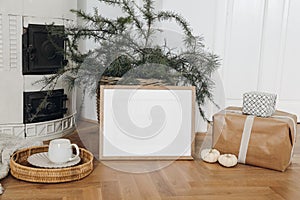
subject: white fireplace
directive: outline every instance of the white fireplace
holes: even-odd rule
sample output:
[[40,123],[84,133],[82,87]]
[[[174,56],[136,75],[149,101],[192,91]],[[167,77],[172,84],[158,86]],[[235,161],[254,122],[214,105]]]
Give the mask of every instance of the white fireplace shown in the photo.
[[63,89],[67,97],[66,105],[67,111],[63,116],[57,119],[33,123],[24,123],[24,109],[23,105],[24,99],[24,92],[36,92],[41,90],[42,85],[32,84],[46,75],[22,75],[22,40],[23,28],[28,26],[28,24],[40,24],[44,25],[53,23],[66,26],[71,23],[76,23],[76,17],[68,10],[77,8],[77,1],[67,0],[62,1],[60,0],[45,1],[37,0],[2,0],[0,3],[0,135],[5,134],[17,136],[23,138],[28,138],[41,137],[44,139],[49,139],[61,136],[74,130],[75,124],[76,102],[75,104],[76,95],[76,91],[68,91],[62,83],[58,83],[55,89],[59,90]]

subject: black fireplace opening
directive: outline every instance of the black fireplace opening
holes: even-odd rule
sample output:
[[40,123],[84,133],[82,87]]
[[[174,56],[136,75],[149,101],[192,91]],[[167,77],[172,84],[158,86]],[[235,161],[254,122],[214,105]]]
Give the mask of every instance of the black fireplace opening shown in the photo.
[[66,105],[67,95],[64,94],[64,89],[60,89],[56,90],[48,91],[24,92],[24,111],[23,122],[26,123],[33,123],[46,121],[58,119],[63,118],[67,111]]
[[23,68],[23,75],[36,75],[53,74],[63,67],[66,62],[64,59],[64,38],[62,33],[64,32],[64,26],[52,25],[51,26],[34,24],[29,24],[28,27],[23,29],[22,42],[22,54],[23,60],[22,64]]

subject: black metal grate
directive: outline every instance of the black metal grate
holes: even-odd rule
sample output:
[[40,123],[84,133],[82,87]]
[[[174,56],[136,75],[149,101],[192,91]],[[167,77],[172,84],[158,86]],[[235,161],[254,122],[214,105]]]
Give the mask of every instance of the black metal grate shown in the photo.
[[53,90],[49,96],[48,91],[28,92],[24,92],[24,115],[23,119],[24,123],[33,123],[47,121],[62,118],[67,111],[66,105],[65,103],[67,99],[67,95],[64,94],[64,90],[62,89],[58,89],[60,90]]
[[56,73],[59,69],[63,67],[64,61],[63,51],[64,49],[64,38],[58,34],[49,35],[49,30],[63,33],[64,26],[51,26],[48,31],[46,25],[29,24],[28,28],[24,28],[24,32],[22,36],[22,40],[23,72],[24,75],[36,75],[51,74]]

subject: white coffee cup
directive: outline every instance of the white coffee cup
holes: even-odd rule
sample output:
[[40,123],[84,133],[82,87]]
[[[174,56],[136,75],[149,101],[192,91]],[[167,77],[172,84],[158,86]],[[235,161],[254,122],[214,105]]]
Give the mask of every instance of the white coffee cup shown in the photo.
[[[70,140],[66,139],[55,139],[50,141],[48,152],[48,157],[51,162],[56,163],[63,163],[75,160],[79,155],[79,149],[77,145],[75,144],[71,144]],[[76,150],[76,154],[77,155],[73,156],[73,149],[72,151],[73,146]]]

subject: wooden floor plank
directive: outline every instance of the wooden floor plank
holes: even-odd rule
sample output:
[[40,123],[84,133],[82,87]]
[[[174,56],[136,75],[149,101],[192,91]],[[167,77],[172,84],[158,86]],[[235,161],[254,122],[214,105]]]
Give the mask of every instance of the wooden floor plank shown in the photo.
[[159,193],[161,197],[165,197],[174,196],[176,195],[175,191],[171,184],[169,182],[164,175],[163,170],[161,170],[159,171],[152,172],[151,171],[150,176],[152,180],[152,181],[156,187],[156,188]]
[[102,198],[104,199],[117,200],[122,199],[122,197],[120,189],[119,182],[117,181],[103,181],[101,187]]
[[[0,200],[92,200],[112,200],[116,199],[129,200],[193,200],[201,199],[210,200],[226,199],[235,200],[246,200],[250,199],[261,200],[295,200],[300,199],[300,150],[299,135],[298,135],[293,162],[286,172],[281,172],[240,164],[233,168],[224,168],[217,164],[209,164],[202,161],[196,156],[194,161],[177,161],[169,163],[162,161],[131,161],[115,162],[109,164],[95,160],[94,165],[94,171],[87,177],[81,180],[67,183],[55,184],[43,184],[31,183],[15,179],[11,175],[0,181],[5,189],[4,194],[0,196]],[[94,124],[88,127],[84,127],[68,137],[74,142],[83,146],[89,146],[92,150],[97,152],[99,143],[98,138],[98,126]],[[203,134],[196,135],[196,150],[199,151],[204,140],[208,140],[207,135]],[[126,173],[115,169],[121,166],[126,170],[137,171],[141,170],[150,171],[154,168],[160,169],[154,172],[138,173]],[[84,122],[83,125],[88,126],[88,122]]]
[[149,175],[150,174],[134,174],[133,176],[135,180],[136,184],[137,185],[138,185],[139,192],[141,195],[143,200],[161,200],[160,195],[153,182]]
[[178,196],[174,197],[164,198],[161,200],[283,200],[283,198],[277,195],[259,195],[261,194],[249,196],[243,195],[228,195],[220,194],[222,195],[215,194],[211,194],[213,195],[209,195],[191,196]]
[[[185,177],[185,173],[187,173],[180,170],[179,170],[181,167],[180,163],[177,163],[180,165],[174,165],[172,164],[164,168],[164,170],[160,172],[163,174],[164,178],[174,190],[175,194],[177,189],[185,189],[187,190],[191,188],[188,181],[190,179],[186,179]],[[183,161],[186,162],[190,162],[188,161]]]
[[141,199],[142,199],[142,195],[141,195],[137,185],[134,178],[131,174],[125,173],[120,173],[118,176],[118,178],[120,186],[122,197],[123,200]]

